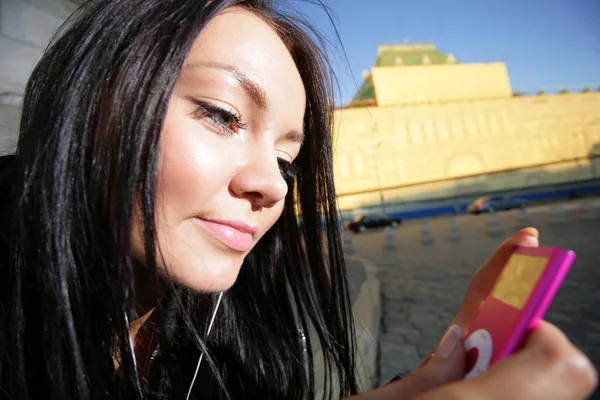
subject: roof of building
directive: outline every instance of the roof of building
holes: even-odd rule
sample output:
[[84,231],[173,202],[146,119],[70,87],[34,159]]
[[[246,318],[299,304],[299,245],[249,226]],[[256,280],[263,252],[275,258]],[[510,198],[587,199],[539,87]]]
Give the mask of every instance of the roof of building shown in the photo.
[[453,55],[445,54],[437,50],[433,44],[405,44],[401,45],[395,45],[379,46],[377,58],[375,63],[375,67],[400,66],[429,65],[437,65],[457,62]]
[[359,89],[357,93],[354,97],[353,100],[360,100],[375,99],[375,94],[373,82],[371,75],[364,80],[364,81],[362,85]]
[[[424,65],[434,65],[458,63],[455,57],[451,54],[446,54],[441,52],[436,49],[434,44],[429,43],[419,44],[409,44],[405,43],[400,45],[382,45],[378,46],[378,52],[374,67],[381,67],[411,66]],[[362,85],[353,99],[353,101],[370,100],[376,98],[373,82],[370,74],[367,74]]]

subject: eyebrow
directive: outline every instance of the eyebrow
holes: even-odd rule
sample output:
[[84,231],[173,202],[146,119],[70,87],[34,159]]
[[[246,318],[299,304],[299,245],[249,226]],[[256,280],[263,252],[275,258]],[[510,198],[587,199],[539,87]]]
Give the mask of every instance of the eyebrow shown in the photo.
[[[186,65],[193,68],[200,67],[204,67],[224,70],[233,76],[240,84],[243,89],[256,105],[263,110],[268,110],[268,102],[266,93],[262,87],[248,76],[238,69],[231,65],[217,62],[202,62],[200,63],[190,63]],[[285,139],[303,145],[305,138],[305,134],[301,131],[289,131],[284,137]]]
[[238,69],[231,65],[217,62],[202,62],[200,63],[194,63],[186,64],[190,67],[203,67],[220,69],[225,71],[232,75],[240,84],[243,89],[256,105],[260,108],[264,110],[268,109],[268,103],[267,96],[263,88],[248,76]]
[[303,132],[299,131],[291,131],[284,135],[284,139],[297,143],[301,145],[304,143],[305,135]]

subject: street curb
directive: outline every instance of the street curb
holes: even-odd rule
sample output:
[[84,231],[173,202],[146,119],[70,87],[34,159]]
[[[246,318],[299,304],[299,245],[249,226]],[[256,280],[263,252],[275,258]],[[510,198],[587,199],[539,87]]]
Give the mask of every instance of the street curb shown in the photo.
[[355,334],[357,355],[357,376],[362,391],[367,391],[374,388],[377,384],[378,380],[378,354],[380,330],[382,310],[381,309],[381,285],[377,275],[377,267],[372,263],[359,257],[351,256],[346,256],[346,258],[362,264],[365,270],[366,279],[362,284],[357,297],[352,306],[353,310],[356,330]]
[[[355,326],[356,356],[356,374],[360,392],[364,392],[372,389],[378,384],[378,359],[380,326],[382,313],[381,308],[380,283],[377,277],[377,268],[375,264],[358,257],[345,255],[346,259],[362,265],[365,271],[365,280],[361,285],[356,298],[352,305]],[[324,367],[322,350],[318,349],[314,354],[314,361],[316,384],[316,398],[324,398],[324,386],[323,375]],[[339,390],[338,386],[334,391]]]

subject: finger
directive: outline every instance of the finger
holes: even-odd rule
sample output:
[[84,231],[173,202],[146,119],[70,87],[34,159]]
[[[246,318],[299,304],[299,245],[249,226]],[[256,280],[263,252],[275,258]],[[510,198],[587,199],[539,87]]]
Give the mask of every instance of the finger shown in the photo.
[[[483,374],[473,379],[454,384],[452,387],[447,388],[443,398],[477,399],[484,398],[492,400],[511,399],[517,400],[534,399],[554,400],[565,399],[585,399],[593,392],[597,384],[598,378],[597,373],[588,358],[570,343],[563,333],[554,326],[546,322],[541,321],[539,325],[534,329],[525,342],[523,349],[503,361],[496,364]],[[427,400],[439,399],[443,397],[427,397]]]
[[458,380],[463,378],[466,362],[466,355],[462,338],[462,333],[459,325],[452,325],[445,334],[436,347],[433,352],[429,354],[416,371],[403,378],[404,382],[404,386],[400,398],[410,398],[420,393],[438,386],[442,384]]
[[509,258],[510,258],[516,247],[537,247],[539,244],[539,232],[534,228],[530,227],[522,230],[516,233],[504,241],[491,256],[479,269],[476,274],[478,279],[477,288],[481,291],[485,292],[487,296]]
[[533,228],[527,228],[518,232],[507,239],[500,245],[492,255],[477,271],[469,287],[470,291],[474,294],[485,294],[484,299],[488,295],[502,270],[504,266],[516,248],[520,246],[527,247],[537,247],[539,244],[539,233]]
[[[503,376],[522,386],[521,393],[530,393],[530,396],[523,396],[523,398],[529,398],[560,399],[582,399],[588,397],[596,386],[597,382],[597,374],[588,358],[572,344],[562,332],[553,325],[541,320],[539,325],[534,329],[526,340],[523,349],[511,359],[507,359],[504,363],[499,363],[494,370],[490,369],[490,374],[482,374],[480,385],[493,384]],[[506,387],[508,399],[517,394],[514,387]],[[520,373],[516,371],[521,364]],[[525,368],[528,364],[531,368]]]
[[454,381],[463,379],[464,373],[466,356],[462,339],[462,334],[458,326],[453,326],[448,331],[434,352],[429,356],[429,360],[426,364],[400,380],[386,385],[372,391],[349,398],[355,400],[410,399],[421,393],[444,384]]
[[496,250],[493,254],[477,271],[472,279],[464,299],[459,310],[453,322],[461,326],[463,332],[467,333],[470,324],[476,316],[483,302],[490,293],[504,266],[512,254],[516,247],[537,247],[539,244],[539,232],[534,228],[525,228],[505,240]]

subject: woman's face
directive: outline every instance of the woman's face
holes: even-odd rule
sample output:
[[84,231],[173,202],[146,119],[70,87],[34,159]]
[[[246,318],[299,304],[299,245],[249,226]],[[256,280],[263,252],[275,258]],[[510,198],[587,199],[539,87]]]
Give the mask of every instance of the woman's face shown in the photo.
[[[292,172],[288,167],[298,155],[303,137],[303,121],[305,109],[305,93],[302,80],[292,58],[283,42],[269,25],[257,16],[245,10],[231,9],[214,18],[198,37],[186,61],[169,103],[162,134],[156,209],[157,235],[164,262],[159,258],[158,263],[162,274],[193,290],[215,292],[226,290],[235,282],[244,258],[281,215],[288,186],[285,178]],[[139,220],[134,222],[134,256],[141,260],[145,259]]]

